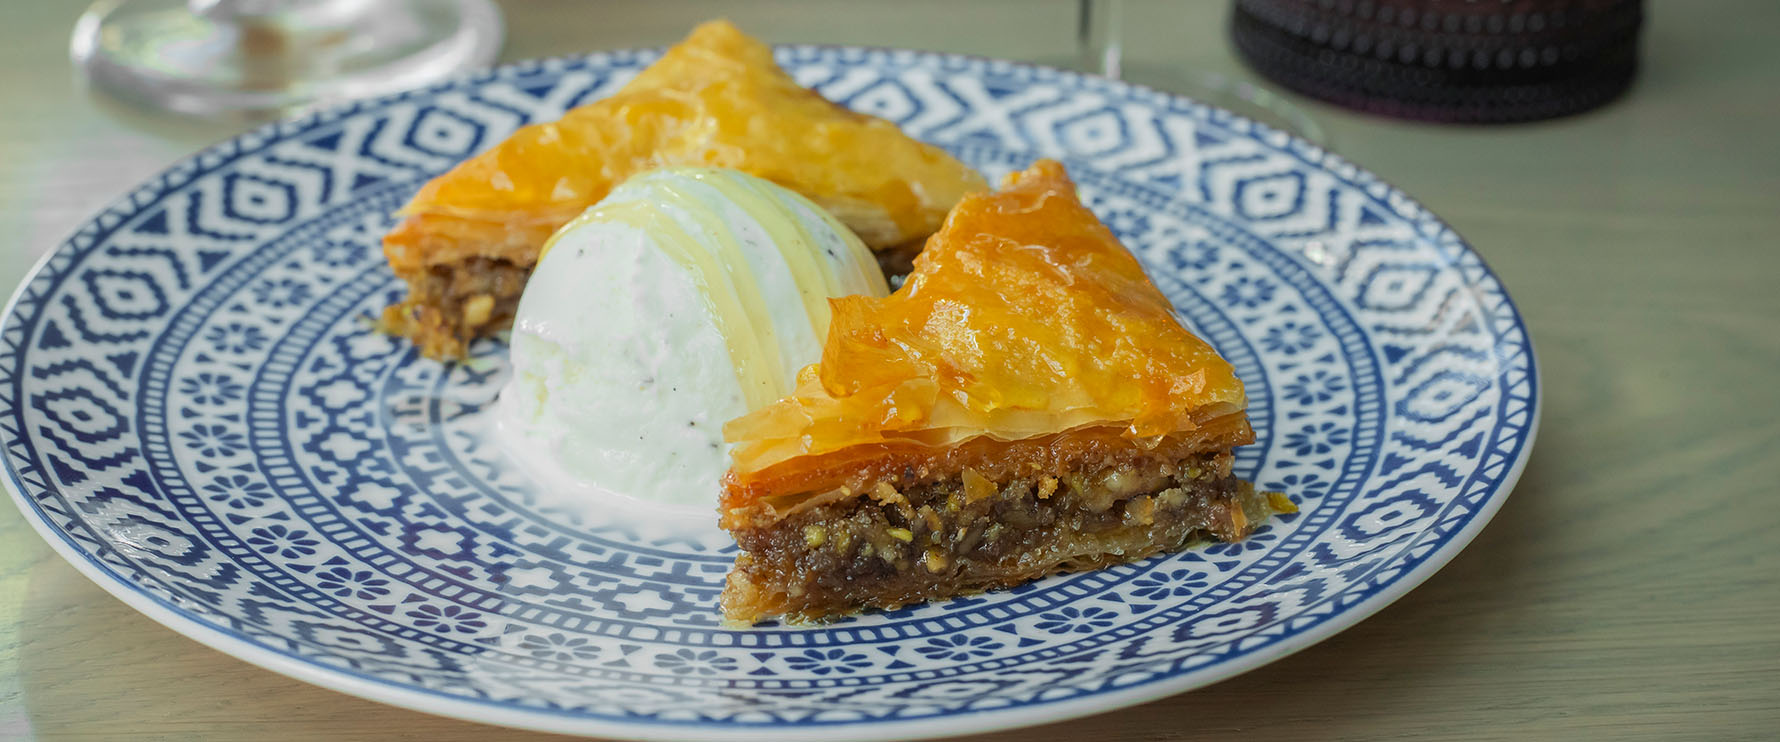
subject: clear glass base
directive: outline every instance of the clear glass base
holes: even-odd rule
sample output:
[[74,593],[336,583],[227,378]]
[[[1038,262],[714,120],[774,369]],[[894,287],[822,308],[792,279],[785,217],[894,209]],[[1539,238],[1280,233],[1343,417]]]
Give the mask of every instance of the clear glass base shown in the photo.
[[1283,131],[1331,150],[1330,136],[1309,114],[1283,97],[1244,80],[1210,71],[1144,68],[1126,57],[1123,49],[1124,23],[1123,0],[1078,0],[1078,68],[1086,72],[1172,92],[1212,106],[1224,109]]
[[274,116],[351,99],[410,89],[492,63],[505,39],[500,11],[486,0],[103,0],[89,9],[76,24],[70,50],[74,64],[97,89],[137,104],[198,116]]
[[[1334,149],[1331,138],[1312,116],[1283,97],[1265,88],[1243,80],[1209,71],[1176,71],[1165,88],[1203,103],[1224,109],[1306,140],[1326,150]],[[1145,78],[1142,69],[1128,72],[1126,79],[1141,84]]]

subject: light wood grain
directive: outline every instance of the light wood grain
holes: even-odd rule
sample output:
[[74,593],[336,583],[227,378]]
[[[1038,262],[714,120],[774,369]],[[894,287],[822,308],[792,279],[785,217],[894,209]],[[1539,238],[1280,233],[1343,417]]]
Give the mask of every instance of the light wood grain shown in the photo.
[[[1384,121],[1305,102],[1342,153],[1417,196],[1464,234],[1500,274],[1530,323],[1543,371],[1545,418],[1528,470],[1494,523],[1447,568],[1381,614],[1311,649],[1230,681],[1120,712],[981,738],[1000,742],[1092,738],[1110,742],[1230,738],[1250,740],[1393,739],[1773,739],[1780,723],[1780,365],[1780,56],[1770,44],[1780,7],[1764,0],[1701,2],[1654,2],[1641,79],[1628,99],[1596,113],[1557,122],[1500,128],[1448,128]],[[391,739],[546,739],[382,706],[287,679],[200,646],[131,611],[53,556],[9,506],[0,506],[0,739],[80,740]],[[9,3],[0,32],[0,253],[0,283],[8,284],[87,215],[178,157],[240,127],[165,122],[98,104],[73,88],[61,47],[79,4]],[[1065,63],[1072,58],[1073,3],[993,0],[885,4],[779,0],[749,4],[528,2],[509,4],[509,58],[668,42],[694,21],[724,13],[774,41],[820,41],[918,47]],[[1245,76],[1223,37],[1223,3],[1131,2],[1129,42],[1134,77],[1162,88],[1186,86],[1193,70]]]

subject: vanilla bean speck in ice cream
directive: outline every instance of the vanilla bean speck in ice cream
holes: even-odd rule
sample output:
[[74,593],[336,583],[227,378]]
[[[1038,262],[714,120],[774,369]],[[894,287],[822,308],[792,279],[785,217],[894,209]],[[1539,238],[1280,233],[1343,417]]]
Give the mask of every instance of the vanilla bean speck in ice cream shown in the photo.
[[889,292],[873,255],[854,234],[814,203],[773,183],[733,170],[672,167],[635,176],[561,230],[547,243],[520,300],[511,340],[512,379],[500,395],[503,434],[511,447],[578,483],[654,503],[714,508],[719,479],[729,463],[722,424],[789,394],[799,368],[819,360],[829,321],[828,298],[856,294],[883,296]]

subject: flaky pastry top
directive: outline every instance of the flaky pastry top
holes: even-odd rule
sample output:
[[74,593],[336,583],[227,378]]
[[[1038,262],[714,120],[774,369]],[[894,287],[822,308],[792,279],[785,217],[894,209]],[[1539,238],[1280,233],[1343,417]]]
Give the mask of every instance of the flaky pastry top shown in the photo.
[[[771,49],[723,20],[704,23],[611,96],[573,109],[557,121],[524,126],[504,141],[427,183],[399,213],[409,219],[386,239],[386,252],[396,270],[483,255],[530,265],[535,255],[484,255],[495,241],[481,234],[490,223],[519,233],[545,233],[571,220],[633,174],[671,165],[734,168],[772,181],[817,201],[876,249],[901,244],[931,235],[963,193],[987,187],[980,175],[939,149],[908,137],[889,121],[848,110],[801,86],[775,64]],[[467,245],[439,239],[438,232],[463,231]],[[504,246],[511,253],[539,246],[522,241]]]
[[[966,196],[928,241],[905,285],[886,298],[848,297],[831,300],[833,316],[821,361],[802,370],[793,395],[728,423],[725,437],[735,444],[726,500],[743,491],[763,496],[783,487],[752,487],[767,480],[795,483],[798,467],[824,467],[854,447],[906,450],[912,445],[942,448],[985,437],[1008,442],[1077,429],[1114,427],[1138,443],[1189,433],[1202,425],[1243,432],[1244,389],[1229,363],[1186,328],[1134,257],[1079,199],[1061,164],[1043,159],[1028,170],[1010,175],[1000,191]],[[1228,446],[1231,435],[1210,435],[1206,444]]]

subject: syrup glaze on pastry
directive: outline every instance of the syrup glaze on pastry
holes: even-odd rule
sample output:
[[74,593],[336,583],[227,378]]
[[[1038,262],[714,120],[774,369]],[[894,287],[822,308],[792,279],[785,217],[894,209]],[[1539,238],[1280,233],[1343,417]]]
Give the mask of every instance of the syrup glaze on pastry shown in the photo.
[[509,325],[525,280],[548,236],[633,174],[665,166],[727,167],[759,176],[804,195],[831,212],[874,249],[899,246],[929,236],[963,194],[986,187],[980,176],[940,149],[908,137],[888,121],[847,110],[802,87],[774,63],[771,49],[723,21],[705,23],[611,96],[573,109],[558,121],[531,125],[424,185],[400,213],[404,220],[384,238],[384,249],[393,271],[410,285],[408,298],[384,313],[385,329],[413,339],[428,357],[461,357],[468,341]]
[[1243,388],[1226,361],[1184,327],[1134,258],[1079,200],[1060,164],[1044,160],[1010,177],[1000,192],[966,196],[918,257],[908,281],[888,298],[848,297],[833,300],[834,314],[821,362],[802,370],[794,394],[726,425],[724,434],[738,446],[721,495],[720,521],[742,548],[721,598],[727,617],[745,623],[778,616],[811,619],[1018,584],[1059,570],[1107,566],[1178,548],[1200,539],[1240,540],[1270,514],[1292,510],[1290,500],[1262,495],[1233,475],[1231,447],[1252,442]]

